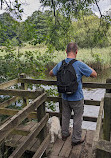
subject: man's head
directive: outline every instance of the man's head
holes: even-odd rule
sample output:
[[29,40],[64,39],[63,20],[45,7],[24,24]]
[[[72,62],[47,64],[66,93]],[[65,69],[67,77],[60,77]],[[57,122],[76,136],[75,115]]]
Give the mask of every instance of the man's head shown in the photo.
[[78,48],[76,43],[72,42],[71,42],[67,45],[66,52],[68,54],[72,52],[75,54],[77,54],[77,52]]

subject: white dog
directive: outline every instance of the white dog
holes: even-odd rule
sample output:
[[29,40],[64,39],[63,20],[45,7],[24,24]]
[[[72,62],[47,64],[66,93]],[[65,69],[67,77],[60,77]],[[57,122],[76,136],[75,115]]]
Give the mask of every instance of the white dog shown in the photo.
[[63,138],[61,136],[61,128],[59,118],[55,116],[53,116],[52,118],[51,116],[50,123],[50,129],[51,139],[51,143],[54,143],[54,135],[57,135],[59,139]]

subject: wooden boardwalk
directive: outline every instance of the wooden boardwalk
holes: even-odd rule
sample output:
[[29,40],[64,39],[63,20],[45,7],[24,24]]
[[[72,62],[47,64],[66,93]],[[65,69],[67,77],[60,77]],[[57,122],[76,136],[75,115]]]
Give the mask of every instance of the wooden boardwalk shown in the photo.
[[[55,143],[53,144],[54,145],[50,144],[47,150],[47,158],[90,158],[91,151],[92,147],[92,145],[94,134],[95,131],[91,130],[84,130],[86,129],[82,130],[82,137],[85,137],[85,142],[80,145],[79,145],[72,147],[71,144],[71,136],[66,139],[68,140],[65,141],[60,140],[62,139],[56,139]],[[10,134],[7,138],[5,142],[5,145],[8,147],[15,147],[13,148],[20,146],[20,145],[26,138],[28,134],[28,133],[32,131],[35,124],[36,123],[32,121],[25,125],[21,125],[17,128],[19,132],[20,131],[22,130],[22,134],[24,130],[24,136],[15,134]],[[35,139],[30,143],[29,144],[27,149],[26,147],[26,151],[28,151],[34,153],[35,153],[40,144],[39,140],[37,138],[33,138]],[[72,134],[72,130],[71,128],[71,132]]]
[[[94,134],[95,131],[91,130],[82,130],[82,137],[85,137],[85,142],[80,145],[79,145],[72,147],[71,144],[71,135],[69,138],[68,137],[66,141],[63,141],[59,139],[58,138],[52,147],[51,152],[48,157],[51,158],[90,158],[91,151],[92,149],[92,145]],[[50,147],[48,148],[51,148],[51,144]]]
[[[0,156],[2,155],[7,158],[7,157],[12,158],[26,158],[26,155],[28,156],[27,158],[91,158],[91,152],[93,157],[94,158],[111,158],[111,138],[110,140],[111,132],[111,79],[107,79],[106,84],[100,83],[84,83],[82,87],[89,88],[105,88],[106,92],[104,97],[101,101],[95,100],[85,100],[84,103],[89,106],[91,105],[96,106],[100,106],[98,117],[94,117],[86,116],[83,117],[84,121],[97,122],[96,129],[95,131],[87,130],[82,130],[82,135],[85,139],[84,143],[73,147],[71,145],[71,136],[65,141],[57,139],[54,144],[50,144],[50,136],[47,130],[47,124],[49,117],[54,116],[61,118],[62,110],[62,101],[61,97],[55,97],[49,96],[47,97],[46,93],[43,88],[38,88],[36,91],[27,89],[27,84],[35,84],[52,85],[56,85],[56,81],[35,80],[31,79],[25,79],[23,74],[20,78],[16,79],[0,84],[0,95],[6,95],[13,96],[13,97],[4,102],[0,106],[0,115],[8,115],[9,119],[4,120],[1,124],[0,129],[0,146],[1,144]],[[49,112],[49,116],[45,110],[45,101],[49,102],[50,101],[59,102],[59,113],[55,112]],[[18,110],[9,108],[6,107],[19,99],[22,98],[23,102],[22,109]],[[10,86],[16,85],[16,84],[20,83],[20,89],[10,89]],[[30,103],[28,103],[29,99],[35,99]],[[25,124],[24,123],[28,117],[29,122]],[[104,114],[104,122],[103,119],[103,112]],[[45,156],[46,152],[48,156]],[[11,148],[11,153],[10,151]],[[44,153],[44,157],[43,156]]]

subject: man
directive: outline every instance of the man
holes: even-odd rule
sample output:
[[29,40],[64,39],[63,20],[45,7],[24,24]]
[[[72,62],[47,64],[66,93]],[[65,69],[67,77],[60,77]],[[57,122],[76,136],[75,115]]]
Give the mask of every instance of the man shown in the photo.
[[[73,125],[72,142],[72,146],[79,144],[84,142],[84,138],[81,138],[82,130],[81,128],[82,124],[82,120],[84,108],[84,98],[82,88],[82,76],[91,77],[97,77],[97,74],[95,70],[91,68],[87,65],[84,63],[80,61],[77,61],[72,64],[75,70],[77,78],[78,85],[78,89],[77,90],[74,94],[68,95],[65,93],[62,94],[62,138],[64,141],[70,136],[69,127],[69,126],[71,115],[72,109],[74,113],[73,121]],[[65,60],[66,64],[67,63],[73,59],[76,59],[77,53],[78,51],[77,44],[72,42],[67,45],[66,54],[67,52],[67,57]],[[62,61],[56,65],[49,73],[50,76],[56,76],[59,69],[61,67]]]

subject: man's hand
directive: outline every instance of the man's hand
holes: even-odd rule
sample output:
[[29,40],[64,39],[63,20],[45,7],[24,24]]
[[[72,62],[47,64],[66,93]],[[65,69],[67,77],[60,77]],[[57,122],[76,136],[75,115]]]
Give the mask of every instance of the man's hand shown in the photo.
[[49,73],[50,76],[54,76],[52,69]]
[[97,76],[97,74],[95,70],[90,67],[92,69],[92,73],[91,73],[90,77],[96,78]]

